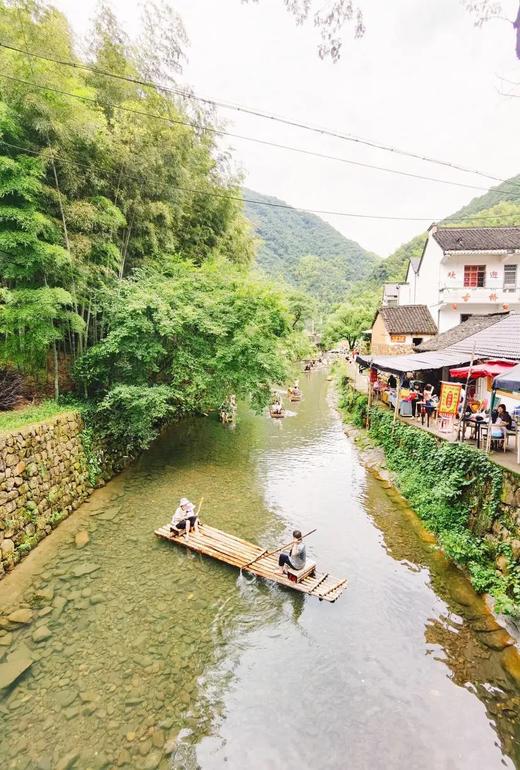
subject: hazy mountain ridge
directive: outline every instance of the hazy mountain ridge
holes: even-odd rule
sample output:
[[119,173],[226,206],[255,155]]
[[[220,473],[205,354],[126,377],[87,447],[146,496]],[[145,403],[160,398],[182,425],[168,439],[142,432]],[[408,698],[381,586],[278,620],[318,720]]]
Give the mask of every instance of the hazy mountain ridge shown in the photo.
[[[478,226],[510,225],[515,224],[520,225],[520,175],[516,175],[495,187],[483,195],[475,197],[466,205],[444,219],[441,223],[449,225],[464,224]],[[405,281],[409,258],[421,256],[428,233],[422,233],[402,245],[388,257],[375,266],[369,279],[380,284],[386,281]]]
[[279,199],[244,189],[245,211],[261,241],[257,256],[257,264],[263,272],[274,278],[282,278],[292,285],[309,293],[322,302],[329,304],[341,301],[354,283],[367,278],[380,259],[377,255],[365,249],[357,242],[347,238],[318,216],[295,209],[279,208],[275,206],[257,205],[247,200],[257,200],[266,203],[288,205]]

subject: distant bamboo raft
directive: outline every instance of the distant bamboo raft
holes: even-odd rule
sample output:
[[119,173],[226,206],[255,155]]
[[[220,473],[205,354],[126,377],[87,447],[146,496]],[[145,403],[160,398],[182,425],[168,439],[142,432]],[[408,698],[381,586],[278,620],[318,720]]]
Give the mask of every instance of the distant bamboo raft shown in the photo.
[[334,603],[346,588],[346,579],[338,579],[326,573],[313,572],[297,582],[290,579],[284,575],[276,574],[278,567],[278,555],[267,555],[265,550],[254,544],[210,526],[200,524],[198,536],[191,531],[187,541],[182,535],[172,536],[168,523],[155,531],[156,536],[239,568],[247,568],[248,572],[317,598]]

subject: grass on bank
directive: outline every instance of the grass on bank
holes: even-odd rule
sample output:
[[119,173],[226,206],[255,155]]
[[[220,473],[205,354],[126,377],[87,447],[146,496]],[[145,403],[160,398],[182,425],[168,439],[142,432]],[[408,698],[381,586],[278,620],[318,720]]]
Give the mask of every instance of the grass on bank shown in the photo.
[[20,409],[12,410],[6,412],[0,411],[0,432],[7,432],[18,429],[24,426],[44,421],[61,413],[68,412],[74,409],[74,406],[70,404],[61,404],[51,400],[47,400],[37,404],[32,404]]

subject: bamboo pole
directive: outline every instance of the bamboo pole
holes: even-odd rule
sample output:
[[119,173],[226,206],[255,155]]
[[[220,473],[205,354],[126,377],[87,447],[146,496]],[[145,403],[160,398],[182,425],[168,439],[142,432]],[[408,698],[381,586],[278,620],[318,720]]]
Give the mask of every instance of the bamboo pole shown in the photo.
[[397,417],[398,411],[400,407],[400,395],[403,376],[400,372],[397,385],[396,394],[396,401],[394,410],[393,423],[395,424]]
[[466,383],[464,397],[462,407],[461,417],[459,421],[459,427],[457,441],[461,441],[464,430],[464,420],[467,400],[469,380],[471,375],[474,362],[476,343],[474,343],[473,347],[471,360],[466,379]]

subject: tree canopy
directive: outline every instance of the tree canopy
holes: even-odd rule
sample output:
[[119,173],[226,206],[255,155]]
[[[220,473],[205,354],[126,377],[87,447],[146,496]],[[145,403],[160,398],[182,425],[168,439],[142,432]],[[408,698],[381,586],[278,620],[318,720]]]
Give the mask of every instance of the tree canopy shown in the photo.
[[267,400],[271,383],[284,377],[293,352],[301,348],[302,308],[296,297],[250,273],[256,244],[241,201],[240,178],[215,141],[217,125],[211,111],[190,105],[166,90],[144,84],[151,78],[160,85],[175,83],[185,57],[186,35],[181,21],[164,3],[145,3],[139,40],[130,39],[108,6],[101,5],[85,44],[86,58],[77,57],[67,19],[57,9],[39,0],[0,0],[0,39],[12,48],[0,48],[3,77],[0,104],[0,365],[8,365],[34,377],[53,369],[56,395],[62,372],[73,372],[81,392],[97,403],[102,416],[112,413],[131,430],[138,422],[142,429],[134,446],[146,444],[156,423],[170,416],[213,408],[230,392],[251,397],[257,405]]

